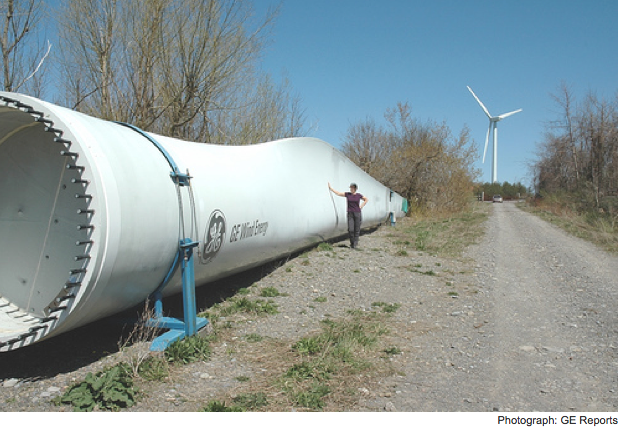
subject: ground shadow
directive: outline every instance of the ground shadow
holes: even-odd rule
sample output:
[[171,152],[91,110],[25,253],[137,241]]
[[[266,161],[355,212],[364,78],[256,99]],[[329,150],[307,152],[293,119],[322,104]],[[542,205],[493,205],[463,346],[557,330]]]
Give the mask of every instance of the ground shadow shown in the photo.
[[[120,340],[126,339],[132,328],[144,311],[144,303],[122,312],[68,332],[16,350],[0,353],[0,381],[13,378],[21,380],[32,381],[53,377],[59,374],[71,372],[118,352]],[[285,258],[270,262],[249,270],[201,286],[196,289],[197,310],[204,310],[233,296],[242,288],[248,288],[291,259],[307,251],[305,248]],[[183,320],[183,297],[180,293],[163,299],[164,314]],[[344,238],[340,237],[329,241],[334,244]],[[364,230],[361,234],[368,234],[375,229]]]
[[[144,303],[122,312],[68,332],[16,350],[0,353],[0,381],[12,378],[31,381],[53,377],[58,374],[70,372],[93,363],[111,354],[118,352],[120,339],[126,339],[131,329],[144,311]],[[201,286],[196,291],[197,309],[206,309],[233,296],[242,288],[248,288],[265,276],[274,268],[276,263],[272,263]],[[181,293],[163,299],[164,314],[183,319],[183,299]]]

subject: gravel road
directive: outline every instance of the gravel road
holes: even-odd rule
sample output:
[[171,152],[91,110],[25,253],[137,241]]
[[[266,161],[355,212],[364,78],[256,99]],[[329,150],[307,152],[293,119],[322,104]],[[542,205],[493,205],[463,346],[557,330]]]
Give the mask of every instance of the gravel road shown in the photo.
[[[236,316],[224,341],[215,346],[210,360],[178,368],[168,381],[148,385],[144,398],[131,411],[198,411],[211,399],[228,400],[282,374],[283,369],[270,368],[270,356],[280,352],[272,346],[286,346],[319,329],[321,320],[345,316],[350,309],[370,310],[374,302],[398,303],[400,307],[389,319],[391,332],[382,342],[401,351],[387,362],[391,371],[360,379],[357,398],[347,405],[327,403],[325,410],[378,411],[618,411],[617,307],[618,259],[577,238],[572,237],[508,202],[491,206],[484,239],[457,258],[445,258],[409,250],[405,254],[387,226],[361,237],[361,250],[350,250],[344,242],[335,244],[332,252],[315,251],[293,258],[276,268],[258,269],[207,287],[213,294],[199,290],[196,301],[201,309],[243,287],[252,286],[256,297],[261,288],[274,287],[284,295],[273,298],[280,313],[268,316]],[[121,327],[118,316],[0,357],[0,411],[54,411],[71,409],[48,401],[89,372],[95,372],[118,359],[117,344]],[[251,344],[245,339],[257,333],[267,340]]]
[[593,245],[572,237],[538,218],[520,210],[512,203],[494,204],[484,241],[467,252],[474,262],[477,296],[462,301],[463,308],[469,310],[473,324],[468,324],[458,311],[450,313],[455,319],[439,322],[444,327],[420,343],[422,349],[433,345],[436,355],[430,365],[415,372],[408,363],[403,363],[409,372],[390,381],[396,394],[390,398],[391,408],[402,411],[617,411],[618,405],[618,312],[618,261],[616,257],[596,249]]

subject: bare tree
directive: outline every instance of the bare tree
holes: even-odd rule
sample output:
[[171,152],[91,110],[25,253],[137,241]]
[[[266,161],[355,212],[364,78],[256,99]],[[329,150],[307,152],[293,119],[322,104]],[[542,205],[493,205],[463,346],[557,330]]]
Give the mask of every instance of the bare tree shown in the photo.
[[66,80],[65,84],[67,101],[71,108],[110,120],[120,120],[117,107],[119,103],[115,96],[121,92],[117,90],[117,77],[116,60],[119,55],[120,44],[119,5],[117,0],[68,0],[59,11],[59,27],[63,33],[59,36],[63,55],[61,59],[62,75]]
[[72,105],[80,110],[109,119],[131,122],[141,128],[161,134],[196,141],[241,144],[288,136],[300,131],[305,120],[304,113],[286,81],[276,86],[268,76],[260,74],[257,66],[278,11],[274,10],[257,20],[249,0],[148,0],[141,2],[126,0],[69,0],[60,18],[67,27],[64,51],[68,53],[66,73],[68,97]]
[[291,87],[286,78],[280,85],[276,85],[269,75],[260,75],[247,81],[244,85],[244,91],[239,91],[233,95],[239,97],[238,101],[231,100],[236,107],[222,110],[215,115],[211,116],[209,135],[212,143],[220,143],[234,145],[243,145],[268,141],[282,138],[299,136],[307,134],[309,130],[305,128],[306,120],[305,112],[301,105],[299,97],[293,94]]
[[574,97],[570,87],[563,81],[558,88],[558,94],[551,94],[552,98],[561,109],[561,113],[558,120],[552,126],[561,132],[562,138],[555,139],[555,145],[557,149],[557,154],[563,158],[561,164],[568,171],[561,177],[566,182],[565,187],[575,189],[580,181],[580,169],[578,155],[578,148],[576,148],[575,129],[576,127],[575,122]]
[[387,109],[385,116],[387,128],[377,126],[371,118],[356,124],[350,125],[343,147],[344,153],[366,171],[405,197],[415,210],[448,211],[452,212],[462,210],[471,198],[473,181],[478,173],[474,167],[476,151],[467,128],[463,129],[457,139],[453,137],[446,124],[424,123],[413,117],[409,104],[399,103],[396,108]]
[[35,95],[40,95],[41,91],[40,84],[40,76],[35,76],[42,68],[51,48],[49,41],[46,46],[42,46],[39,39],[40,20],[44,9],[40,0],[6,0],[0,7],[3,16],[0,39],[0,52],[2,56],[2,90],[15,92],[22,91],[29,91]]
[[[543,141],[539,143],[538,158],[533,166],[536,190],[540,192],[569,194],[585,209],[602,209],[603,201],[610,202],[612,197],[616,198],[618,191],[618,115],[616,94],[611,100],[600,99],[593,93],[588,94],[580,104],[575,103],[573,95],[566,85],[562,84],[559,89],[559,94],[551,97],[561,108],[560,119],[552,121]],[[616,209],[610,209],[607,203],[607,209],[616,213]]]
[[390,150],[388,143],[388,135],[382,128],[376,125],[375,121],[371,117],[367,119],[350,125],[344,140],[343,151],[349,158],[366,172],[372,176],[377,178],[385,176],[385,162],[389,158]]

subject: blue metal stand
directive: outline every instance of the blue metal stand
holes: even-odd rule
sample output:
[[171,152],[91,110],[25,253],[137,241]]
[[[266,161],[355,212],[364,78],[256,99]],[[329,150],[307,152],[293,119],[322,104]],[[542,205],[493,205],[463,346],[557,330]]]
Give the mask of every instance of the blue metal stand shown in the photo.
[[[146,322],[147,326],[169,329],[169,331],[158,337],[153,341],[150,350],[155,351],[163,351],[172,343],[186,336],[191,336],[195,334],[208,323],[207,319],[197,317],[196,312],[194,264],[193,257],[193,250],[200,244],[187,237],[180,241],[179,249],[173,264],[165,278],[157,289],[151,296],[155,302],[155,317]],[[178,264],[181,264],[184,314],[184,321],[173,318],[163,316],[162,291],[171,279]],[[180,172],[173,158],[159,142],[142,130],[130,124],[117,122],[137,132],[151,142],[163,155],[172,169],[170,173],[171,178],[176,185],[179,198],[181,203],[180,187],[187,187],[191,196],[190,178],[189,171],[185,174]],[[183,225],[183,209],[180,205],[180,219]],[[191,209],[194,216],[196,211],[191,197]],[[185,236],[185,231],[181,237]]]
[[187,336],[191,336],[195,334],[209,322],[206,318],[197,317],[196,312],[195,285],[193,253],[194,248],[199,244],[187,238],[180,242],[180,248],[179,248],[182,279],[183,302],[184,314],[184,320],[163,316],[162,297],[161,290],[154,292],[155,304],[155,318],[151,319],[146,323],[148,326],[169,329],[167,332],[154,339],[149,350],[156,351],[163,351],[172,343]]

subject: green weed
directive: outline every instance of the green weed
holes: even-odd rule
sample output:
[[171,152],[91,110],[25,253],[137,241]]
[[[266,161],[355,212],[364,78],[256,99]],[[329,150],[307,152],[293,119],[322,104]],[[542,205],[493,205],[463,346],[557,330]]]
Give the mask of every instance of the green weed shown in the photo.
[[375,302],[370,306],[375,307],[381,307],[383,312],[387,313],[391,313],[394,312],[399,309],[401,305],[396,303],[392,304],[390,304],[383,302]]
[[245,410],[238,406],[226,406],[225,402],[216,401],[212,401],[202,410],[205,412],[244,412]]
[[278,305],[271,300],[267,301],[259,299],[253,300],[243,297],[235,297],[227,303],[227,306],[222,306],[220,309],[220,316],[228,316],[240,312],[253,313],[258,315],[267,314],[274,314],[278,313]]
[[260,342],[264,339],[263,336],[260,335],[256,333],[253,333],[248,335],[247,334],[246,338],[248,342]]
[[331,375],[336,369],[323,360],[314,360],[295,364],[289,368],[285,374],[286,377],[298,380],[310,379],[321,380],[326,380],[331,378]]
[[245,409],[258,409],[268,405],[267,397],[265,393],[261,392],[256,393],[251,393],[241,394],[233,398],[233,402],[235,406]]
[[278,291],[275,287],[266,287],[261,290],[260,296],[263,297],[273,297],[286,296],[286,294],[283,294]]
[[161,381],[169,376],[169,369],[167,361],[163,358],[158,356],[150,356],[140,363],[138,367],[138,375],[144,379],[151,381]]
[[322,340],[320,336],[316,336],[312,337],[307,337],[301,339],[293,345],[293,349],[297,350],[300,353],[304,355],[310,355],[318,353],[322,347],[321,342]]
[[185,337],[169,345],[165,351],[165,356],[168,362],[180,364],[187,364],[193,362],[208,360],[211,354],[210,342],[208,338],[197,335]]
[[56,398],[52,401],[57,405],[64,404],[69,404],[73,406],[75,411],[91,411],[96,408],[102,410],[111,410],[115,411],[132,406],[136,402],[137,391],[134,387],[133,379],[131,377],[131,372],[128,365],[124,364],[119,364],[96,374],[88,373],[83,381],[70,387],[63,395]]
[[323,398],[328,395],[331,391],[327,385],[315,383],[311,386],[309,390],[299,391],[293,394],[293,398],[295,402],[301,406],[311,409],[322,409],[325,405]]
[[391,355],[396,355],[401,354],[401,350],[397,347],[393,347],[395,346],[391,347],[390,347],[383,350],[383,352],[390,356]]
[[[408,270],[412,272],[421,274],[429,276],[437,276],[437,273],[432,270],[422,271],[412,267],[406,267],[407,269]],[[418,265],[414,267],[421,267]]]
[[331,244],[327,243],[323,242],[325,243],[321,243],[317,246],[317,250],[320,251],[324,251],[329,252],[333,251],[333,247]]

